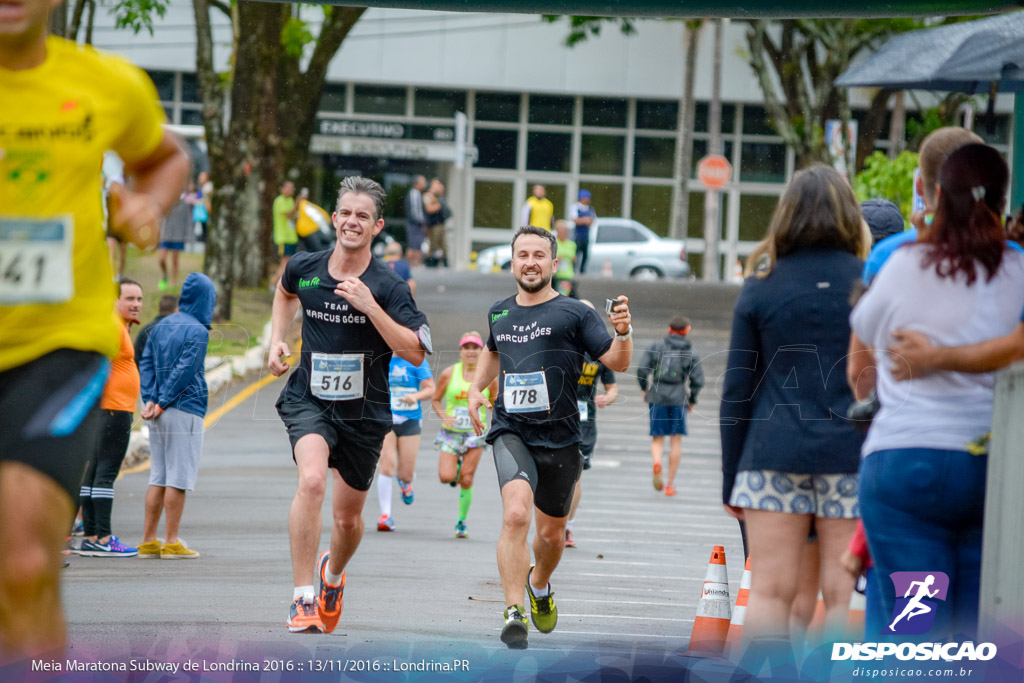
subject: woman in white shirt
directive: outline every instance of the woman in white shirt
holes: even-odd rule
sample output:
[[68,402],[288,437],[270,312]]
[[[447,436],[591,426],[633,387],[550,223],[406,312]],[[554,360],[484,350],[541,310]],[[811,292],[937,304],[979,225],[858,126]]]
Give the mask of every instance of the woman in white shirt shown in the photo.
[[[881,405],[864,443],[859,492],[860,509],[878,579],[879,610],[890,618],[883,634],[920,635],[931,641],[954,633],[972,637],[976,630],[980,576],[982,524],[987,456],[968,453],[968,444],[990,431],[995,375],[940,372],[897,384],[889,368],[900,361],[885,352],[895,328],[923,331],[936,345],[960,346],[1007,334],[1019,324],[1024,303],[1024,256],[1007,248],[1000,216],[1005,206],[1008,169],[998,152],[982,144],[967,144],[952,153],[940,169],[937,207],[932,226],[914,242],[895,251],[851,315],[852,336],[847,376],[857,398],[863,398],[875,385]],[[897,598],[906,598],[912,583],[930,585],[931,615],[911,621],[895,610]]]

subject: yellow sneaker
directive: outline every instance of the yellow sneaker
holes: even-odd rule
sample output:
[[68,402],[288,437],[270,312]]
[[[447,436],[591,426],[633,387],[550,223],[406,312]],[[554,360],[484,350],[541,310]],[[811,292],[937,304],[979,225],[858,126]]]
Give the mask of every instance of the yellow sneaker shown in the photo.
[[200,553],[189,548],[181,538],[179,541],[173,544],[164,544],[161,549],[160,554],[160,559],[170,559],[174,560],[183,559],[194,559],[199,557]]
[[158,539],[153,541],[139,544],[138,547],[138,557],[141,559],[160,559],[163,545],[162,541]]

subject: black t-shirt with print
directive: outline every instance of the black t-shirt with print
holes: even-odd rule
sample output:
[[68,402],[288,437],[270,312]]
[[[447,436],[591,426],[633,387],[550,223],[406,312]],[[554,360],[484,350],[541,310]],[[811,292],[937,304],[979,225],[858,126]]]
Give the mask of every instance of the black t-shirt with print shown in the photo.
[[597,381],[599,377],[602,384],[606,386],[612,384],[616,384],[616,377],[614,372],[598,361],[593,359],[588,354],[584,357],[580,376],[577,385],[577,401],[586,401],[590,410],[589,414],[594,415]]
[[559,295],[543,303],[531,306],[518,306],[514,296],[495,304],[490,310],[488,319],[489,333],[487,349],[499,355],[500,365],[498,395],[494,405],[493,423],[486,439],[490,444],[502,433],[511,432],[519,436],[527,445],[557,449],[580,442],[579,412],[577,406],[577,387],[585,355],[598,358],[607,352],[614,340],[597,313],[577,300]]
[[[282,393],[282,400],[319,403],[338,420],[370,420],[391,422],[388,374],[392,351],[370,319],[334,291],[339,282],[328,273],[328,261],[332,251],[301,252],[290,259],[282,279],[283,289],[299,296],[303,317],[301,356],[298,367],[292,372]],[[369,289],[377,302],[394,321],[416,332],[421,339],[429,339],[426,316],[417,309],[407,284],[386,265],[374,257],[359,278]],[[317,367],[329,372],[312,377],[312,360],[314,354],[350,354],[355,357],[341,361],[318,357]],[[351,373],[359,366],[362,355],[362,391],[345,380],[355,376]],[[316,397],[312,381],[316,380],[316,392],[323,396],[358,396],[341,400]]]

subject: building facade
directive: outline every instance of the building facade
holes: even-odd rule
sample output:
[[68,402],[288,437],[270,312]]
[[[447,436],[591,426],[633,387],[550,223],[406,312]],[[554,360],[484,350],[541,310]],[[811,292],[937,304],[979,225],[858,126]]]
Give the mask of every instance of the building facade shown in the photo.
[[[680,21],[639,21],[636,35],[624,36],[612,25],[575,48],[565,47],[566,22],[549,23],[536,16],[370,9],[364,14],[331,64],[311,148],[318,173],[313,195],[329,205],[339,179],[354,172],[375,178],[389,190],[388,228],[404,234],[401,199],[415,174],[441,178],[447,185],[456,236],[476,248],[507,241],[518,222],[521,207],[534,184],[544,184],[558,216],[566,214],[580,189],[590,190],[598,215],[631,217],[666,236],[675,220],[673,154],[682,137],[677,125],[685,51]],[[722,122],[723,152],[734,168],[733,178],[721,192],[721,265],[743,258],[763,235],[778,198],[794,168],[793,156],[767,120],[760,88],[746,57],[745,23],[727,24],[723,49]],[[152,74],[171,122],[185,126],[201,124],[199,90],[194,72],[195,42],[191,2],[172,0],[167,16],[156,23],[153,41],[133,40],[130,34],[99,23],[96,45],[123,54]],[[697,64],[696,113],[687,236],[691,264],[697,274],[702,267],[704,190],[693,171],[708,147],[708,101],[710,94],[711,37],[702,36]],[[999,98],[995,133],[983,136],[1004,151],[1009,144],[1011,99]],[[465,115],[466,166],[460,169],[457,116]],[[223,20],[214,29],[217,44],[230,45],[230,29]],[[854,93],[854,105],[865,104],[870,93]],[[226,69],[227,51],[221,46],[216,53]],[[919,99],[926,106],[933,101],[925,94]],[[884,131],[877,148],[888,145]]]

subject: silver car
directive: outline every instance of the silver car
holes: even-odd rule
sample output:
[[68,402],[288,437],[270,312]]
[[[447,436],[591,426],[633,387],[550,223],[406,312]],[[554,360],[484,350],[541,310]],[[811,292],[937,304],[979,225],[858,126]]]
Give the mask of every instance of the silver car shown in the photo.
[[[680,240],[662,238],[645,226],[633,220],[624,218],[598,218],[591,227],[587,275],[606,275],[610,266],[610,276],[652,280],[664,277],[677,278],[688,278],[691,272],[687,261],[685,243]],[[510,268],[512,256],[511,246],[507,244],[488,248],[478,253],[477,268],[484,271]]]

